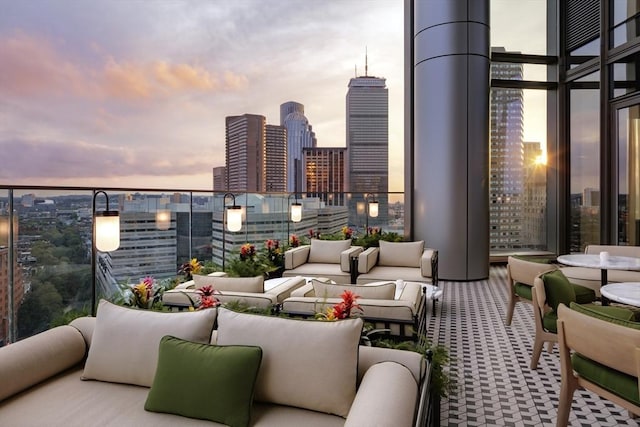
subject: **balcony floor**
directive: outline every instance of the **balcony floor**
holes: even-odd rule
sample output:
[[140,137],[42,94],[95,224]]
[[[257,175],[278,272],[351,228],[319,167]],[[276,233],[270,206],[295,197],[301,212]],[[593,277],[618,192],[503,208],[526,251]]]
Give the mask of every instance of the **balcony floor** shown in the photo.
[[[458,389],[453,395],[441,401],[441,426],[555,426],[560,382],[559,355],[557,344],[552,354],[543,351],[537,370],[529,369],[533,339],[534,323],[532,306],[524,303],[517,304],[511,327],[505,326],[504,321],[508,301],[506,271],[505,266],[491,266],[489,280],[470,282],[440,282],[444,294],[436,309],[436,315],[429,319],[429,334],[435,341],[448,347],[454,360],[450,367],[458,374]],[[576,391],[569,422],[573,426],[604,426],[639,425],[629,417],[627,411],[585,390]]]

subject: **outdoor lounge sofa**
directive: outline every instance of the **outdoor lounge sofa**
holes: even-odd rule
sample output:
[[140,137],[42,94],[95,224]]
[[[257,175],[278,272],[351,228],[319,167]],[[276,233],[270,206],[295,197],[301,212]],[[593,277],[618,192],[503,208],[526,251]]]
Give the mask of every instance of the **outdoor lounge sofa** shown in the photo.
[[200,295],[198,290],[204,286],[212,286],[216,292],[214,296],[222,303],[227,303],[235,301],[248,306],[266,309],[279,306],[293,291],[306,283],[305,279],[300,276],[265,280],[263,276],[249,277],[227,277],[217,272],[206,276],[194,275],[192,280],[177,285],[174,289],[164,292],[162,297],[163,305],[179,310],[192,306],[200,301]]
[[293,291],[290,297],[285,299],[282,305],[282,312],[294,316],[309,317],[326,310],[341,301],[340,295],[346,290],[350,290],[359,296],[357,304],[362,308],[358,315],[376,328],[388,329],[390,335],[414,340],[419,332],[426,330],[426,316],[425,293],[423,287],[418,283],[403,283],[402,288],[397,288],[396,282],[386,282],[370,283],[362,285],[345,285],[331,284],[316,280]]
[[438,251],[431,248],[425,248],[424,241],[406,242],[389,242],[380,240],[379,247],[371,247],[359,254],[358,259],[358,271],[357,284],[362,284],[370,282],[402,280],[412,282],[429,282],[436,287],[438,283]]
[[[91,425],[109,426],[244,425],[261,426],[401,426],[420,425],[419,408],[423,408],[425,361],[417,352],[358,346],[363,320],[351,319],[334,322],[308,321],[238,313],[220,308],[192,312],[164,313],[126,308],[100,301],[96,318],[83,317],[0,349],[0,424],[14,427],[44,425],[49,427]],[[236,354],[249,361],[238,368]],[[229,396],[239,399],[230,404]]]
[[310,244],[290,249],[285,252],[285,270],[282,276],[289,277],[295,276],[312,277],[320,277],[327,278],[339,284],[346,284],[353,283],[352,278],[352,273],[356,275],[357,271],[352,271],[352,259],[358,256],[364,249],[358,246],[351,246],[351,240],[327,240],[311,239]]

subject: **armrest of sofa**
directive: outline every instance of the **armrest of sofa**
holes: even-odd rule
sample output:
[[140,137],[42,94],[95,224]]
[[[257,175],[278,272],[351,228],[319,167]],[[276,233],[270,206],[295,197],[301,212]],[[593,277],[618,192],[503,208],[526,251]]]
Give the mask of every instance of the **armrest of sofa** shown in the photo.
[[85,340],[79,330],[69,325],[64,325],[43,332],[4,347],[0,348],[0,401],[47,379],[81,362],[85,356],[86,350]]
[[358,261],[358,273],[367,273],[377,264],[379,253],[379,247],[370,247],[359,254]]
[[430,248],[425,248],[420,261],[421,273],[422,277],[428,277],[432,278],[432,284],[437,287],[438,277],[438,251],[434,249]]
[[312,283],[307,283],[302,286],[292,291],[290,296],[293,297],[311,297],[315,296],[314,289]]
[[179,284],[175,286],[172,290],[178,291],[180,290],[195,289],[195,283],[193,279],[192,279]]
[[400,301],[406,301],[412,303],[416,312],[417,312],[420,306],[422,296],[423,296],[422,286],[418,283],[410,282],[411,283],[406,283],[401,293],[397,299]]
[[278,303],[280,303],[290,296],[291,296],[294,291],[300,288],[306,284],[305,278],[300,276],[297,276],[289,278],[282,283],[265,292],[266,293],[273,296]]
[[351,269],[351,258],[359,255],[363,250],[363,248],[359,246],[353,246],[348,249],[342,252],[340,257],[341,263],[341,270],[348,273]]
[[290,270],[295,268],[307,262],[308,257],[310,252],[310,245],[304,245],[299,247],[288,249],[290,250],[285,251],[285,270]]
[[355,427],[375,425],[384,426],[412,426],[414,417],[418,392],[418,386],[410,371],[399,363],[391,362],[381,362],[369,368],[363,378],[346,419],[345,427]]

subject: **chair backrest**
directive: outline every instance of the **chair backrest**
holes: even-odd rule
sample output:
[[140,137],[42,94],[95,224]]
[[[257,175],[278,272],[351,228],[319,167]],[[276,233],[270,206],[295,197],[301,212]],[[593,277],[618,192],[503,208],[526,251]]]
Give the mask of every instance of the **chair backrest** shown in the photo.
[[616,256],[622,256],[635,257],[640,258],[640,246],[630,246],[608,245],[587,245],[585,248],[585,254],[598,254],[601,252],[607,252],[611,255]]
[[[640,330],[630,328],[595,318],[571,309],[562,304],[558,309],[558,322],[557,322],[560,345],[572,350],[587,358],[606,366],[633,376],[638,376],[638,368],[636,364],[636,349],[640,348]],[[569,351],[564,353],[568,355]]]
[[543,273],[557,269],[557,266],[550,264],[534,262],[521,259],[514,257],[508,256],[507,273],[511,284],[517,282],[533,286],[536,277]]

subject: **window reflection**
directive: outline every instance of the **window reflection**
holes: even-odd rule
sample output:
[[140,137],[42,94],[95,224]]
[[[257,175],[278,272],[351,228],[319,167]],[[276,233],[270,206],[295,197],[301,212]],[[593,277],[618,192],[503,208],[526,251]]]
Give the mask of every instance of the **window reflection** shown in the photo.
[[600,240],[600,187],[599,181],[600,165],[599,89],[577,89],[573,88],[570,95],[570,106],[571,110],[570,121],[571,136],[570,147],[570,252],[583,252],[585,246],[589,244],[598,244]]

